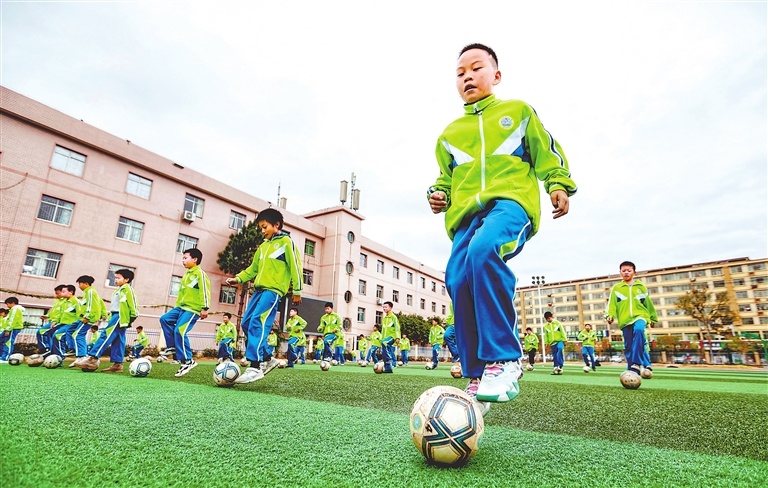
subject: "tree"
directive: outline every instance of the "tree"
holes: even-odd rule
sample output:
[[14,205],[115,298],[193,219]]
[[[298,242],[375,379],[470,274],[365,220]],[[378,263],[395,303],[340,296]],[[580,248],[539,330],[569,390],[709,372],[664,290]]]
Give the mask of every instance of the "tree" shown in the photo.
[[421,344],[425,344],[428,342],[430,325],[428,321],[418,314],[410,314],[396,313],[401,326],[401,332],[407,334],[412,344],[420,343]]
[[692,289],[690,291],[678,298],[675,307],[683,311],[688,315],[702,324],[702,327],[709,331],[710,329],[718,333],[726,332],[735,319],[734,315],[729,305],[728,297],[726,292],[722,292],[716,293],[713,302],[710,301],[710,295],[706,290]]
[[656,348],[661,351],[674,352],[678,345],[679,339],[673,336],[669,335],[663,335],[656,338]]
[[[239,232],[231,235],[228,243],[224,250],[218,254],[217,264],[222,272],[230,275],[234,275],[245,269],[251,264],[254,254],[263,240],[263,235],[255,220],[244,225]],[[243,312],[243,308],[247,297],[251,289],[250,283],[243,283],[240,289],[237,314],[238,329]]]

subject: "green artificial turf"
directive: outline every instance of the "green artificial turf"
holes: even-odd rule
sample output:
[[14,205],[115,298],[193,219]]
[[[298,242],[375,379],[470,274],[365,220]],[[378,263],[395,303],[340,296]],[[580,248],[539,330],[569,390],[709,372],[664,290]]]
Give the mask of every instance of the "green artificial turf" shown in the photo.
[[[172,377],[178,366],[155,363],[149,378],[81,372],[77,370],[0,366],[0,433],[0,471],[7,487],[90,486],[315,486],[358,487],[362,485],[401,486],[760,486],[768,475],[765,441],[768,437],[768,374],[680,370],[659,371],[636,391],[624,390],[617,381],[619,368],[599,368],[597,373],[585,374],[570,366],[562,376],[551,376],[543,369],[526,374],[521,383],[522,394],[511,403],[494,405],[488,415],[481,450],[464,468],[447,469],[428,466],[411,442],[407,419],[413,402],[423,390],[441,383],[463,388],[464,380],[450,379],[447,365],[430,372],[417,365],[397,369],[394,375],[374,375],[370,367],[344,366],[323,372],[311,365],[272,372],[262,381],[229,389],[215,387],[211,378],[213,364],[202,364],[180,380]],[[729,385],[729,391],[701,391],[698,384]]]

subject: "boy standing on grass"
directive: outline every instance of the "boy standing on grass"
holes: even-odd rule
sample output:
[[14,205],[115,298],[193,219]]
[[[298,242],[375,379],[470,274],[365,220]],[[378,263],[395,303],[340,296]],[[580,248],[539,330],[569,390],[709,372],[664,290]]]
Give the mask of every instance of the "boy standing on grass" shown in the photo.
[[393,312],[393,302],[387,301],[382,305],[384,314],[381,319],[382,329],[382,338],[381,342],[384,359],[384,373],[393,373],[393,368],[396,364],[395,340],[400,338],[401,334],[400,324],[398,318]]
[[267,340],[267,347],[266,352],[269,357],[272,357],[278,344],[278,337],[275,330],[271,329],[268,335]]
[[359,334],[358,337],[357,346],[359,358],[358,361],[359,362],[365,361],[366,355],[368,348],[368,341],[363,334]]
[[339,365],[345,364],[344,350],[345,348],[345,335],[340,330],[334,342],[334,352],[333,356]]
[[104,303],[96,290],[93,286],[95,280],[92,276],[84,275],[77,278],[76,282],[79,289],[83,292],[83,296],[80,301],[81,309],[80,319],[74,324],[70,332],[75,348],[75,356],[82,359],[87,353],[87,344],[86,337],[91,325],[97,324],[106,314],[104,307]]
[[188,335],[193,329],[199,318],[207,319],[210,301],[210,282],[207,275],[200,266],[203,258],[202,252],[195,247],[184,251],[182,258],[182,264],[187,269],[181,280],[175,307],[164,314],[159,319],[167,348],[161,353],[164,357],[172,352],[180,363],[180,367],[175,376],[182,377],[198,365],[193,358],[193,353]]
[[230,361],[234,359],[234,346],[237,341],[237,332],[235,324],[230,320],[232,315],[228,312],[223,314],[223,322],[218,327],[216,331],[215,341],[218,346],[218,358],[219,362]]
[[546,344],[550,346],[553,358],[553,371],[550,375],[561,375],[564,364],[564,346],[567,339],[565,329],[559,321],[555,320],[552,312],[547,311],[544,315],[546,322],[544,329]]
[[2,335],[2,352],[0,352],[0,362],[6,363],[9,357],[13,352],[16,338],[24,327],[23,315],[24,307],[20,305],[17,297],[9,297],[4,301],[8,311],[5,320],[5,326]]
[[280,299],[292,288],[292,302],[295,306],[301,303],[302,279],[302,258],[299,250],[288,234],[283,231],[284,220],[282,215],[277,209],[269,208],[259,213],[256,219],[265,241],[257,248],[251,265],[245,270],[226,280],[227,284],[232,285],[253,280],[254,293],[249,301],[240,326],[247,337],[246,359],[251,363],[244,373],[237,378],[236,383],[249,383],[261,379],[277,365],[276,360],[263,354],[267,337],[275,318]]
[[594,354],[596,339],[596,332],[592,330],[591,324],[587,323],[582,331],[580,331],[577,338],[582,342],[582,356],[586,366],[595,371],[595,361]]
[[98,366],[98,359],[110,347],[110,360],[113,364],[108,368],[101,371],[105,373],[122,373],[126,346],[126,330],[135,320],[138,316],[138,307],[134,291],[131,284],[134,278],[134,272],[128,269],[120,269],[114,272],[116,289],[112,296],[111,303],[109,309],[110,317],[106,327],[99,336],[85,358],[75,361],[76,367],[87,370],[95,370]]
[[537,351],[539,345],[539,341],[538,337],[535,333],[534,335],[531,327],[527,327],[525,333],[523,343],[523,347],[524,351],[528,354],[528,362],[531,370],[534,370],[535,359]]
[[429,342],[432,348],[432,363],[431,369],[434,369],[438,367],[440,351],[444,343],[444,336],[445,330],[440,324],[438,319],[434,318],[432,321],[432,325],[429,332]]
[[292,307],[289,311],[289,317],[286,323],[286,329],[289,333],[287,357],[288,362],[287,367],[293,367],[295,362],[297,362],[303,352],[300,353],[298,348],[300,343],[305,336],[303,332],[307,325],[307,322],[302,317],[298,315],[298,311],[296,307]]
[[132,348],[132,354],[131,359],[135,359],[141,357],[141,353],[144,348],[148,346],[148,337],[144,331],[142,326],[137,326],[136,331],[137,331],[137,335],[135,339],[134,344]]
[[646,325],[650,324],[652,328],[658,321],[658,316],[647,289],[641,281],[633,279],[636,272],[634,263],[627,261],[620,263],[620,272],[622,281],[614,285],[611,290],[606,318],[607,323],[611,324],[616,320],[622,331],[624,342],[625,354],[627,361],[627,369],[640,375],[643,368],[646,338],[645,333]]
[[325,314],[320,319],[320,323],[317,330],[323,335],[323,344],[324,344],[322,356],[322,360],[330,361],[332,358],[334,350],[334,343],[338,334],[341,332],[341,327],[342,323],[339,315],[333,311],[333,303],[328,301],[325,305]]
[[571,178],[567,162],[559,145],[543,127],[534,110],[523,101],[499,101],[492,92],[501,79],[496,52],[483,44],[470,44],[462,49],[457,63],[456,86],[464,103],[464,116],[451,123],[439,138],[436,149],[440,175],[428,192],[429,205],[434,213],[445,212],[445,226],[453,244],[446,270],[446,284],[454,306],[457,340],[464,376],[470,379],[466,392],[481,402],[504,402],[515,398],[519,392],[518,380],[522,374],[520,361],[523,352],[519,340],[514,298],[517,280],[506,262],[522,250],[524,243],[538,231],[541,210],[538,180],[542,180],[554,208],[554,219],[567,215],[569,207],[568,197],[576,192],[576,185]]
[[447,346],[451,354],[451,363],[457,363],[460,359],[458,348],[456,341],[456,337],[454,320],[453,309],[453,305],[451,302],[450,307],[450,313],[444,318],[445,328],[445,332],[443,337],[445,345]]
[[401,361],[403,365],[407,365],[409,360],[409,353],[411,345],[409,339],[406,334],[402,334],[402,336],[399,341],[399,346],[401,357]]
[[81,305],[74,295],[76,289],[74,285],[65,285],[61,291],[61,295],[62,299],[59,308],[59,321],[53,326],[51,330],[52,343],[51,352],[63,358],[67,354],[68,346],[69,332],[72,326],[77,322],[81,313]]
[[87,352],[90,352],[92,349],[94,344],[95,344],[99,337],[99,329],[97,325],[92,325],[90,328],[91,334],[87,347]]
[[61,304],[61,291],[66,286],[61,284],[54,287],[55,298],[47,316],[41,316],[43,323],[36,335],[38,353],[43,354],[50,353],[52,345],[52,332],[59,319],[60,313],[59,308]]
[[381,345],[381,333],[378,326],[374,324],[372,333],[369,337],[370,343],[370,347],[366,356],[366,361],[370,362],[372,358],[374,362],[378,362],[380,358],[379,357],[378,350]]

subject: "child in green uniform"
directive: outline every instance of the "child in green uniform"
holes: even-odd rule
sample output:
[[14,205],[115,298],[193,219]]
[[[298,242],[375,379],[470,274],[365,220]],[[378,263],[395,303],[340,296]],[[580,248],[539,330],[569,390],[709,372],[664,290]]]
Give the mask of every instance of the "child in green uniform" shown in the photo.
[[532,370],[534,369],[535,359],[539,343],[539,339],[535,333],[534,335],[531,327],[527,327],[525,333],[523,344],[524,351],[528,354],[529,369]]
[[431,369],[437,368],[439,360],[439,353],[444,343],[444,335],[445,331],[437,319],[432,319],[432,326],[429,333],[429,342],[432,347],[432,363]]
[[229,313],[224,313],[223,322],[217,326],[215,341],[218,346],[218,356],[219,362],[234,360],[234,347],[237,341],[237,332],[236,325],[231,320],[232,315]]
[[288,357],[288,363],[287,367],[293,367],[301,355],[299,352],[299,345],[302,341],[306,341],[305,336],[303,332],[307,325],[306,320],[299,316],[297,308],[293,307],[289,311],[289,317],[286,323],[286,329],[289,333],[287,357]]
[[579,332],[578,336],[578,340],[582,342],[582,356],[586,366],[591,368],[594,372],[595,368],[595,361],[594,354],[596,339],[596,332],[592,330],[591,324],[587,323],[582,331]]
[[552,312],[546,311],[544,317],[547,323],[544,326],[545,338],[546,344],[551,347],[553,359],[553,370],[552,375],[561,375],[564,364],[564,358],[563,353],[564,349],[564,345],[567,340],[565,329],[559,321],[555,320]]

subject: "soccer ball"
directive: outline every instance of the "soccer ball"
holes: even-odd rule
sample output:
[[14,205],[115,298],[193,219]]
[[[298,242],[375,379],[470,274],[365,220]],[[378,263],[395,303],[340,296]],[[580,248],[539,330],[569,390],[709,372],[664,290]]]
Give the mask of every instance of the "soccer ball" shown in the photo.
[[368,362],[364,360],[361,360],[359,363],[360,367],[366,367],[368,364]]
[[383,373],[384,369],[384,362],[382,361],[378,361],[380,362],[375,363],[374,368],[373,368],[375,373],[378,374],[379,374]]
[[161,363],[165,361],[165,357],[161,355],[159,355],[156,360],[157,363]]
[[218,386],[225,387],[229,387],[233,386],[235,381],[240,375],[240,369],[233,361],[225,361],[216,365],[213,371],[213,379]]
[[653,377],[653,373],[651,369],[645,368],[644,368],[641,373],[641,377],[645,379],[649,379]]
[[148,376],[151,370],[152,366],[151,362],[145,358],[140,358],[132,361],[129,366],[129,372],[131,376],[138,377],[144,377]]
[[59,355],[52,354],[45,358],[43,364],[46,368],[50,369],[54,369],[60,366],[62,359]]
[[451,368],[450,371],[451,376],[455,378],[461,378],[462,376],[462,370],[461,365],[457,363],[458,364],[454,364]]
[[585,365],[583,368],[583,372],[585,373],[589,373],[591,370],[591,368],[590,367]]
[[425,391],[415,402],[410,415],[410,430],[414,444],[430,464],[441,466],[459,466],[464,464],[478,451],[484,428],[484,421],[480,409],[465,392],[457,388],[448,386],[436,386]]
[[331,367],[331,363],[327,361],[324,360],[320,362],[320,369],[323,371],[328,371]]
[[100,359],[97,358],[97,363],[95,367],[93,368],[79,368],[84,372],[93,372],[97,370],[100,366]]
[[620,381],[624,388],[628,389],[635,390],[639,388],[641,384],[641,377],[634,371],[627,370],[622,372],[620,376]]
[[26,359],[27,364],[31,367],[38,367],[43,364],[44,359],[45,359],[42,355],[38,354],[33,354]]
[[331,365],[333,366],[337,366],[339,364],[337,360],[333,359],[332,361],[331,359]]
[[403,366],[405,364],[401,361],[397,361],[397,365],[399,366]]
[[527,372],[528,371],[532,371],[534,370],[534,366],[530,364],[529,363],[526,367]]
[[433,368],[433,367],[432,363],[429,363],[425,364],[425,369],[428,370],[432,370]]
[[278,368],[282,369],[287,367],[287,361],[283,359],[279,359],[277,365]]
[[250,361],[244,357],[240,359],[240,365],[244,367],[249,367],[250,365]]
[[24,362],[25,358],[23,354],[19,353],[13,353],[15,354],[11,354],[8,358],[8,363],[11,365],[19,365]]

